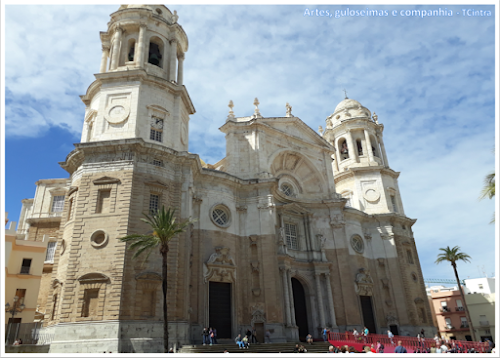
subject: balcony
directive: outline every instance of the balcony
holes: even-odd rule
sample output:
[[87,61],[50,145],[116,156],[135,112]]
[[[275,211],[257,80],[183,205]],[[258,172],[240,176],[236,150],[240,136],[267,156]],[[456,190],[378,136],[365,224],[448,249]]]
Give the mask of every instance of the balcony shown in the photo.
[[62,215],[62,211],[60,212],[53,212],[47,213],[49,212],[36,214],[26,219],[26,222],[30,224],[34,223],[45,222],[60,222]]
[[449,313],[453,313],[453,311],[448,307],[446,306],[444,306],[440,308],[440,313],[446,314]]
[[464,312],[465,310],[466,309],[462,306],[458,307],[455,307],[455,311],[458,312]]
[[469,326],[468,322],[461,322],[461,324],[460,328],[469,328]]
[[487,320],[485,321],[479,321],[480,326],[483,327],[489,327],[490,325],[489,321]]

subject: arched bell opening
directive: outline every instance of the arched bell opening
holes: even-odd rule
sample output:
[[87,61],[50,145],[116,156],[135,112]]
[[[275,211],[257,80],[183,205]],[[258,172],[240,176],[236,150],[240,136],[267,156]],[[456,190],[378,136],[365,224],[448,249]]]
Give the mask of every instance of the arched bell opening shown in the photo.
[[148,63],[152,64],[161,68],[163,68],[163,61],[162,61],[164,49],[163,41],[159,38],[158,37],[154,37],[150,39],[150,40],[148,56]]
[[349,150],[346,139],[344,138],[340,138],[338,142],[340,157],[341,161],[349,158]]
[[363,150],[362,143],[360,139],[357,139],[356,142],[357,149],[358,151],[358,155],[361,156],[363,155]]
[[371,149],[373,154],[373,156],[380,158],[379,146],[378,142],[375,138],[374,136],[370,136],[371,145]]
[[136,40],[134,39],[130,39],[128,42],[127,61],[131,62],[134,61],[135,57]]

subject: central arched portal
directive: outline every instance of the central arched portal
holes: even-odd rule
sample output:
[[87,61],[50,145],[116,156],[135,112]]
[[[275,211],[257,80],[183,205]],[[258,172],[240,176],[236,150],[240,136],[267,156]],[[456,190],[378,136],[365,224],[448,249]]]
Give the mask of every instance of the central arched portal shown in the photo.
[[306,304],[306,298],[304,289],[301,283],[295,278],[291,279],[292,284],[293,296],[295,317],[296,325],[298,326],[299,334],[299,338],[301,341],[305,341],[309,329],[308,322],[308,318]]

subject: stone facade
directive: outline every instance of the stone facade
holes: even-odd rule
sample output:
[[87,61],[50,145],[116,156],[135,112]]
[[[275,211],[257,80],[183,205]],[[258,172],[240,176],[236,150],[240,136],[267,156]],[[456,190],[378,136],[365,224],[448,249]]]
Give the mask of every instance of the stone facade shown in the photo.
[[[260,337],[269,329],[274,342],[293,341],[309,333],[318,338],[323,327],[342,331],[367,325],[372,332],[383,333],[389,328],[400,334],[414,334],[422,328],[431,333],[432,319],[411,227],[416,221],[405,217],[397,181],[398,173],[390,169],[382,140],[383,124],[357,101],[346,99],[340,103],[319,134],[294,115],[289,104],[283,117],[262,117],[256,104],[253,116],[236,118],[231,111],[221,130],[226,136],[227,157],[212,165],[202,163],[197,155],[188,152],[189,115],[195,112],[186,88],[182,84],[184,55],[188,48],[187,36],[177,22],[177,15],[163,6],[123,5],[111,17],[107,32],[101,33],[103,52],[101,71],[82,98],[86,108],[81,141],[60,165],[70,174],[64,186],[64,208],[55,227],[58,242],[50,280],[44,280],[45,323],[56,334],[50,352],[161,352],[162,343],[161,255],[155,251],[147,260],[135,260],[119,238],[132,233],[144,233],[150,229],[141,221],[142,213],[164,206],[176,208],[180,219],[194,218],[197,222],[171,242],[168,257],[168,318],[171,344],[201,343],[202,328],[213,325],[218,329],[219,338],[232,338],[255,325]],[[44,211],[26,202],[26,221]],[[42,226],[23,224],[30,232]]]

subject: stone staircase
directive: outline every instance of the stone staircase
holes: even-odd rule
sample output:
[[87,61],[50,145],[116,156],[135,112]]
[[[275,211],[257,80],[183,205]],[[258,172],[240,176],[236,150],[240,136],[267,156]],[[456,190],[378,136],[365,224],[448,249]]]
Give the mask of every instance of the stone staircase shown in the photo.
[[230,353],[254,353],[252,354],[261,353],[293,353],[296,344],[298,343],[302,345],[307,349],[307,353],[327,353],[329,345],[327,342],[319,341],[311,345],[304,342],[269,343],[267,344],[250,344],[249,349],[241,349],[232,341],[225,343],[220,343],[216,345],[186,345],[177,351],[177,353],[222,353],[226,349]]

